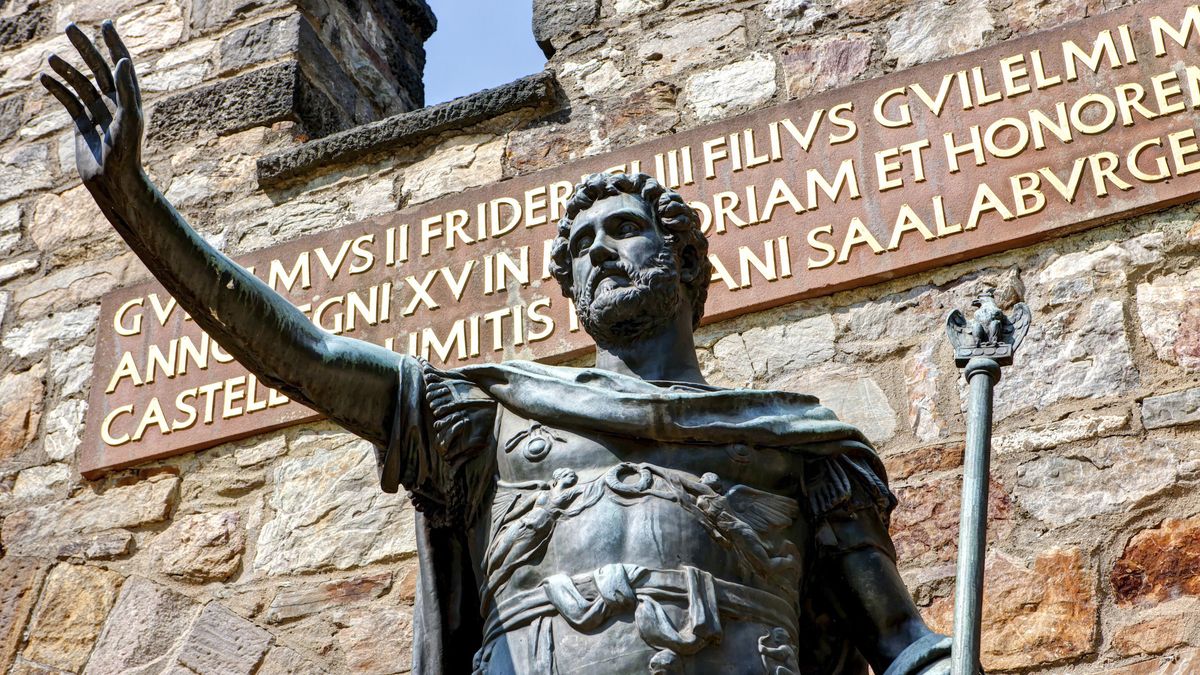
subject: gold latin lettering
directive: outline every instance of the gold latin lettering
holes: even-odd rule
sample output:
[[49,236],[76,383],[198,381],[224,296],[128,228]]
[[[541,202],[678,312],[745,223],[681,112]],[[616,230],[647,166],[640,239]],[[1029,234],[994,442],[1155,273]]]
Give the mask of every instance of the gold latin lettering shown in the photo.
[[901,205],[887,250],[897,250],[901,244],[902,237],[906,232],[915,231],[919,232],[926,242],[936,238],[908,203]]
[[719,160],[728,158],[728,152],[724,149],[726,141],[724,137],[704,141],[702,145],[705,167],[705,178],[710,179],[715,178],[716,174],[715,169],[715,163]]
[[135,408],[130,404],[115,407],[104,419],[101,426],[101,437],[104,443],[111,447],[117,447],[132,441],[128,432],[117,437],[112,436],[112,424],[118,416],[127,414],[132,415]]
[[133,382],[135,386],[142,386],[143,381],[139,373],[133,356],[131,352],[125,351],[122,355],[119,361],[118,366],[114,372],[106,389],[106,393],[112,393],[120,383],[120,379],[128,377]]
[[1025,64],[1025,59],[1023,54],[1007,57],[999,61],[1004,88],[1005,96],[1012,97],[1031,91],[1029,83],[1017,84],[1018,80],[1028,77],[1028,71]]
[[129,317],[129,324],[125,320],[131,309],[135,307],[141,307],[143,303],[143,299],[139,297],[127,301],[120,306],[114,314],[113,319],[113,324],[114,330],[118,335],[125,336],[132,336],[140,334],[142,327],[142,313],[138,312]]
[[885,107],[891,99],[904,96],[907,91],[907,87],[897,87],[885,92],[876,99],[873,110],[874,117],[880,125],[890,128],[900,128],[911,125],[912,121],[911,115],[907,101],[902,101],[897,108],[898,117],[889,117],[885,112]]
[[232,405],[237,401],[242,400],[245,396],[245,392],[242,388],[245,384],[246,380],[246,376],[238,376],[224,381],[223,402],[223,406],[222,418],[225,419],[241,416],[244,412],[242,407]]
[[837,250],[833,245],[819,240],[817,236],[821,234],[832,235],[833,229],[832,225],[825,225],[814,228],[809,231],[807,235],[807,241],[812,248],[824,252],[825,256],[819,260],[809,259],[807,265],[808,269],[819,269],[831,265],[835,261],[837,254]]
[[1186,11],[1183,21],[1178,30],[1168,23],[1160,16],[1153,16],[1150,20],[1151,32],[1155,49],[1155,56],[1160,57],[1166,55],[1166,49],[1164,36],[1169,37],[1181,47],[1186,48],[1193,30],[1200,32],[1200,5],[1191,5]]
[[983,213],[994,210],[1006,221],[1015,218],[1012,213],[986,183],[979,183],[965,229],[969,231],[976,228]]
[[544,185],[525,191],[524,195],[525,205],[525,227],[528,228],[547,223],[547,215],[539,212],[547,208],[547,204],[546,193],[547,189]]
[[[1194,129],[1187,129],[1169,134],[1167,138],[1171,151],[1171,156],[1175,166],[1175,175],[1182,176],[1200,170],[1200,159],[1190,162],[1186,159],[1190,155],[1196,155],[1200,149],[1195,141],[1196,133]],[[1181,142],[1189,139],[1194,142],[1185,145]]]
[[1160,156],[1154,159],[1158,173],[1150,174],[1143,171],[1139,165],[1141,155],[1147,148],[1154,147],[1161,148],[1163,144],[1161,138],[1154,138],[1142,142],[1134,146],[1127,155],[1127,163],[1129,172],[1137,179],[1148,183],[1157,182],[1169,178],[1171,174],[1165,156]]
[[846,233],[837,262],[841,264],[847,263],[854,247],[866,243],[876,255],[882,254],[885,250],[870,231],[858,217],[853,217]]
[[[1046,200],[1044,194],[1039,188],[1041,183],[1040,174],[1031,172],[1018,174],[1010,177],[1010,183],[1014,197],[1017,217],[1021,217],[1039,212],[1046,206]],[[1033,205],[1028,204],[1029,199],[1033,199]]]

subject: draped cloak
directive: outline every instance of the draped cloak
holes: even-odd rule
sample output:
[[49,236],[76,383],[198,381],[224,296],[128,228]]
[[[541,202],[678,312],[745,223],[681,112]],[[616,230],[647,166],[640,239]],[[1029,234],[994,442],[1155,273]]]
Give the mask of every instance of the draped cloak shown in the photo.
[[[720,388],[701,385],[647,381],[631,376],[593,369],[566,368],[521,361],[464,367],[453,371],[438,371],[422,361],[406,359],[401,367],[399,392],[389,444],[377,449],[383,490],[393,492],[401,485],[407,487],[417,508],[419,583],[414,620],[413,670],[424,675],[452,675],[471,672],[471,659],[481,645],[482,629],[477,588],[467,542],[467,529],[478,515],[494,478],[494,466],[485,455],[495,452],[493,415],[497,404],[529,420],[583,434],[617,435],[646,442],[704,446],[741,445],[799,453],[818,466],[817,479],[806,479],[794,495],[807,505],[807,517],[820,517],[853,500],[872,502],[883,530],[872,543],[895,557],[885,530],[895,500],[887,486],[885,468],[860,430],[839,420],[813,396],[789,392]],[[840,654],[833,672],[842,675],[866,674],[865,663],[843,638],[833,638],[822,648]]]

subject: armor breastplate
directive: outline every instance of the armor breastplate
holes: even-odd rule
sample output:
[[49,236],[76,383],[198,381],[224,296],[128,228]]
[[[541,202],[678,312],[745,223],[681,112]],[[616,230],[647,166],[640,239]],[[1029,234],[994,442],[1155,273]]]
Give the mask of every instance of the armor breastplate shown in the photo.
[[[671,449],[608,438],[591,437],[525,420],[505,411],[497,422],[497,464],[500,476],[493,496],[481,594],[486,624],[479,671],[485,672],[491,645],[512,631],[533,630],[549,617],[583,634],[617,622],[628,631],[630,618],[639,638],[652,649],[650,672],[672,672],[670,665],[722,642],[727,624],[747,620],[757,625],[757,644],[748,646],[776,672],[787,673],[795,662],[802,555],[792,539],[807,529],[797,522],[800,511],[797,500],[721,478],[721,468],[735,469],[745,461],[748,449],[694,446]],[[578,562],[577,568],[566,571],[543,560]],[[679,458],[686,468],[663,467],[664,459]],[[697,472],[705,464],[717,470]]]

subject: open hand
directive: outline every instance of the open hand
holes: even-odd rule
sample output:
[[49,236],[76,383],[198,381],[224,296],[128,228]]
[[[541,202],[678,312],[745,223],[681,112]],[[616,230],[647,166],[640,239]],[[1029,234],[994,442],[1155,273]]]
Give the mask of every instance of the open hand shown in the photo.
[[94,192],[98,189],[106,193],[141,174],[141,140],[143,129],[143,118],[140,94],[130,54],[118,35],[111,21],[105,21],[100,30],[115,65],[115,75],[93,42],[73,23],[67,27],[66,34],[92,72],[96,84],[56,54],[51,54],[48,60],[50,66],[71,88],[44,72],[39,81],[67,110],[75,124],[76,154],[77,168],[85,184]]

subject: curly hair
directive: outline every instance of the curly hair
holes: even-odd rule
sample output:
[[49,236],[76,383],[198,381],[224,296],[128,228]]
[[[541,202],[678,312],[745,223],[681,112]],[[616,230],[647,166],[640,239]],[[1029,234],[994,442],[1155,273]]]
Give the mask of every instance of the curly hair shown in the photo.
[[678,193],[665,188],[652,177],[643,173],[633,175],[598,173],[589,176],[576,186],[566,206],[566,212],[558,224],[557,235],[551,247],[550,272],[559,283],[566,298],[573,298],[573,279],[568,239],[574,219],[600,199],[624,193],[639,197],[652,207],[659,232],[678,260],[689,246],[694,250],[700,267],[695,277],[684,283],[684,290],[692,309],[694,327],[698,326],[703,315],[712,269],[708,256],[708,241],[700,229],[699,217]]

